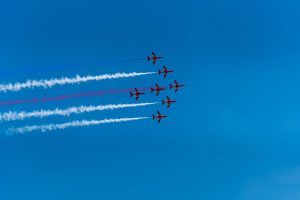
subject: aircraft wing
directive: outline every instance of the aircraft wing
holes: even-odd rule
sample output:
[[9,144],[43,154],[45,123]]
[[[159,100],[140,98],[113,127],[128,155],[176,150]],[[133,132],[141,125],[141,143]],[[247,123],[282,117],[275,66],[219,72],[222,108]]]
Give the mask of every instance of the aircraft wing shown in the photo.
[[159,86],[156,82],[156,87],[160,87]]
[[153,51],[152,54],[153,56],[157,56],[156,55]]
[[156,62],[156,60],[153,60],[153,66]]
[[136,95],[136,98],[134,99],[138,100],[139,96],[140,95]]
[[169,96],[166,96],[167,99],[170,100]]
[[158,123],[160,123],[161,119],[160,117],[158,120]]
[[166,66],[163,66],[164,69],[167,70]]
[[176,93],[178,90],[178,88],[176,88],[175,91]]
[[177,84],[179,83],[175,80],[173,81]]
[[169,103],[168,102],[167,108],[169,108],[171,104]]
[[157,113],[158,115],[162,115],[161,114],[158,110]]
[[136,90],[134,91],[139,92],[137,88],[134,89]]
[[164,78],[166,78],[167,73],[164,73]]

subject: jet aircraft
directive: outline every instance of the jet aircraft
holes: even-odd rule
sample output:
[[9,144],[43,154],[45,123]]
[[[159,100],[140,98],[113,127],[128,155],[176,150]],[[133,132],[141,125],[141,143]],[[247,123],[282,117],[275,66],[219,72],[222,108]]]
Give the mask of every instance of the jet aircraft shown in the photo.
[[164,78],[166,78],[167,74],[171,72],[173,72],[173,70],[169,70],[165,67],[167,66],[163,66],[163,70],[159,70],[158,73],[159,75],[163,73],[164,74]]
[[166,96],[166,100],[162,100],[162,105],[167,104],[167,108],[169,108],[172,103],[176,102],[176,100],[172,100],[168,97],[170,96]]
[[156,83],[156,85],[153,89],[151,86],[151,93],[156,92],[156,95],[157,97],[160,92],[161,91],[166,89],[162,87],[158,87],[160,86]]
[[135,99],[138,100],[140,95],[146,94],[144,92],[140,92],[136,87],[135,89],[135,93],[131,91],[130,92],[130,97],[135,96]]
[[157,56],[153,51],[151,56],[147,56],[148,62],[151,60],[153,60],[153,63],[152,61],[153,65],[155,64],[157,60],[163,58],[161,56]]
[[165,115],[161,115],[161,114],[158,110],[157,113],[158,115],[157,116],[153,115],[152,116],[153,120],[156,119],[158,119],[158,123],[160,123],[161,119],[166,118],[168,117]]
[[184,84],[179,84],[175,79],[174,82],[175,84],[174,85],[170,84],[170,89],[175,88],[175,92],[177,92],[179,88],[184,86]]

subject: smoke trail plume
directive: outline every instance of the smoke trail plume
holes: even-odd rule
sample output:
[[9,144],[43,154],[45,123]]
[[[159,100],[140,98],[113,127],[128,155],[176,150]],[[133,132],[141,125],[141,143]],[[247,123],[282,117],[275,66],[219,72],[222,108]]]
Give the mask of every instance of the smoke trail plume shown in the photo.
[[77,84],[90,81],[97,81],[109,79],[113,79],[126,78],[139,76],[153,74],[157,73],[155,72],[144,72],[136,73],[138,72],[133,72],[131,73],[124,73],[106,74],[94,76],[81,76],[77,75],[74,77],[70,78],[64,77],[59,79],[57,78],[46,80],[45,79],[39,80],[27,80],[26,82],[20,83],[18,82],[16,83],[0,84],[0,92],[17,91],[24,89],[30,89],[39,87],[46,88],[50,88],[56,85]]
[[[51,66],[45,67],[46,66],[32,67],[26,66],[26,67],[18,69],[18,70],[11,68],[13,69],[1,69],[0,74],[0,76],[13,76],[21,74],[22,75],[31,74],[38,74],[45,73],[53,71],[60,72],[64,70],[68,70],[71,68],[76,70],[84,68],[82,67],[84,66],[76,65],[62,65],[58,66],[54,66],[50,67]],[[116,64],[132,62],[139,61],[147,60],[147,58],[133,58],[129,59],[117,59],[103,60],[99,61],[92,66],[87,67],[90,69],[97,68],[98,70],[99,66],[100,65],[105,65]]]
[[28,112],[23,111],[19,112],[11,111],[3,113],[0,113],[0,121],[7,121],[22,120],[35,117],[40,118],[48,117],[51,116],[55,115],[64,116],[68,116],[72,114],[78,114],[88,112],[90,112],[108,110],[112,110],[126,108],[130,108],[146,106],[157,104],[159,103],[157,102],[154,102],[150,103],[142,103],[122,104],[107,104],[109,105],[88,106],[70,107],[66,109],[59,109],[57,108],[53,110],[43,110]]
[[61,124],[56,124],[40,125],[26,126],[18,128],[12,128],[8,129],[7,134],[12,135],[10,134],[20,133],[20,134],[28,132],[36,131],[40,131],[44,132],[48,131],[52,131],[61,129],[65,129],[71,127],[80,127],[97,125],[109,123],[116,123],[133,121],[147,119],[150,117],[136,117],[134,118],[125,118],[113,119],[93,120],[89,120],[91,121],[86,120],[78,121],[78,120],[65,123]]
[[[0,107],[3,106],[9,106],[22,104],[31,103],[35,103],[33,104],[40,103],[45,103],[54,101],[58,101],[76,98],[88,97],[97,96],[109,95],[116,94],[124,93],[128,93],[133,90],[135,89],[133,88],[129,89],[115,90],[104,90],[88,92],[75,93],[71,94],[53,97],[36,98],[28,99],[16,100],[4,101],[0,101]],[[138,90],[142,91],[146,91],[151,89],[149,88],[138,88]]]

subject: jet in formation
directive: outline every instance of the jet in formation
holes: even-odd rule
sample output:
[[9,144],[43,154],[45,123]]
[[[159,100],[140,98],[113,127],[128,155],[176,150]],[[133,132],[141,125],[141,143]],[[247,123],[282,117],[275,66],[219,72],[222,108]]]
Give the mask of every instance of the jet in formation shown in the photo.
[[166,78],[167,74],[171,72],[173,72],[173,70],[169,70],[165,67],[167,66],[163,66],[163,70],[159,70],[158,72],[159,76],[160,74],[164,74],[164,78]]
[[130,97],[135,96],[135,99],[138,100],[140,95],[144,95],[145,93],[144,92],[140,92],[137,88],[135,88],[135,92],[130,91]]
[[166,89],[162,87],[160,87],[156,82],[156,85],[153,89],[151,86],[151,93],[156,92],[156,96],[158,96],[160,92],[161,91]]
[[158,115],[157,116],[153,115],[152,116],[153,120],[156,119],[158,119],[158,123],[160,123],[161,119],[166,118],[168,117],[165,115],[161,115],[161,114],[158,110],[157,113]]
[[174,82],[175,84],[174,85],[170,84],[170,89],[175,88],[175,92],[177,92],[179,88],[184,86],[184,84],[179,84],[175,79]]
[[166,96],[166,100],[162,100],[162,105],[167,104],[167,108],[169,108],[172,103],[176,102],[176,100],[172,100],[168,97],[170,96]]
[[153,66],[155,64],[157,60],[163,58],[161,56],[157,56],[153,51],[151,56],[147,56],[148,62],[152,60],[153,60]]

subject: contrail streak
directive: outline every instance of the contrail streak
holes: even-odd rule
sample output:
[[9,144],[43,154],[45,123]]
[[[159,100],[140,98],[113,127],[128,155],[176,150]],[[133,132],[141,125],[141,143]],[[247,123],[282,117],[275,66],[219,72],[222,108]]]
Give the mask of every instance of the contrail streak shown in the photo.
[[11,111],[3,113],[0,113],[0,121],[7,121],[22,120],[35,117],[42,118],[51,116],[55,115],[64,116],[69,116],[72,114],[77,114],[89,112],[108,110],[112,110],[126,108],[130,108],[146,106],[157,104],[159,103],[157,102],[153,102],[151,103],[142,103],[122,104],[110,104],[106,105],[88,106],[70,107],[66,109],[59,109],[57,108],[53,110],[41,110],[29,112],[22,111],[20,112],[13,112]]
[[74,77],[70,78],[64,77],[59,79],[57,78],[46,80],[47,79],[37,80],[27,80],[26,82],[20,83],[18,82],[16,83],[0,84],[0,92],[17,91],[24,89],[30,89],[39,87],[46,88],[50,88],[56,85],[77,84],[90,81],[97,81],[109,79],[113,79],[126,78],[140,76],[152,74],[155,74],[156,72],[134,72],[130,73],[124,73],[106,74],[94,76],[81,76],[77,75]]
[[[17,69],[19,70],[11,69],[7,69],[5,70],[1,69],[0,74],[0,75],[5,76],[14,76],[20,74],[24,75],[29,74],[48,73],[46,72],[53,71],[61,71],[69,69],[82,69],[83,67],[84,66],[72,65],[61,65],[59,66],[46,67],[44,66],[34,67],[30,67],[26,66],[25,68]],[[135,58],[137,59],[131,58],[133,59],[123,59],[105,60],[99,61],[95,64],[92,66],[87,67],[90,68],[99,68],[99,65],[107,65],[117,63],[115,64],[133,62],[138,61],[147,60],[147,58]]]
[[65,129],[71,127],[80,127],[97,125],[109,123],[115,123],[133,121],[147,119],[150,117],[136,117],[134,118],[125,118],[113,119],[93,120],[89,120],[91,121],[86,120],[78,121],[78,120],[60,124],[37,125],[20,127],[21,128],[12,128],[8,129],[7,134],[12,135],[10,134],[18,133],[22,134],[27,132],[38,131],[46,132],[47,131],[52,131],[61,129]]

